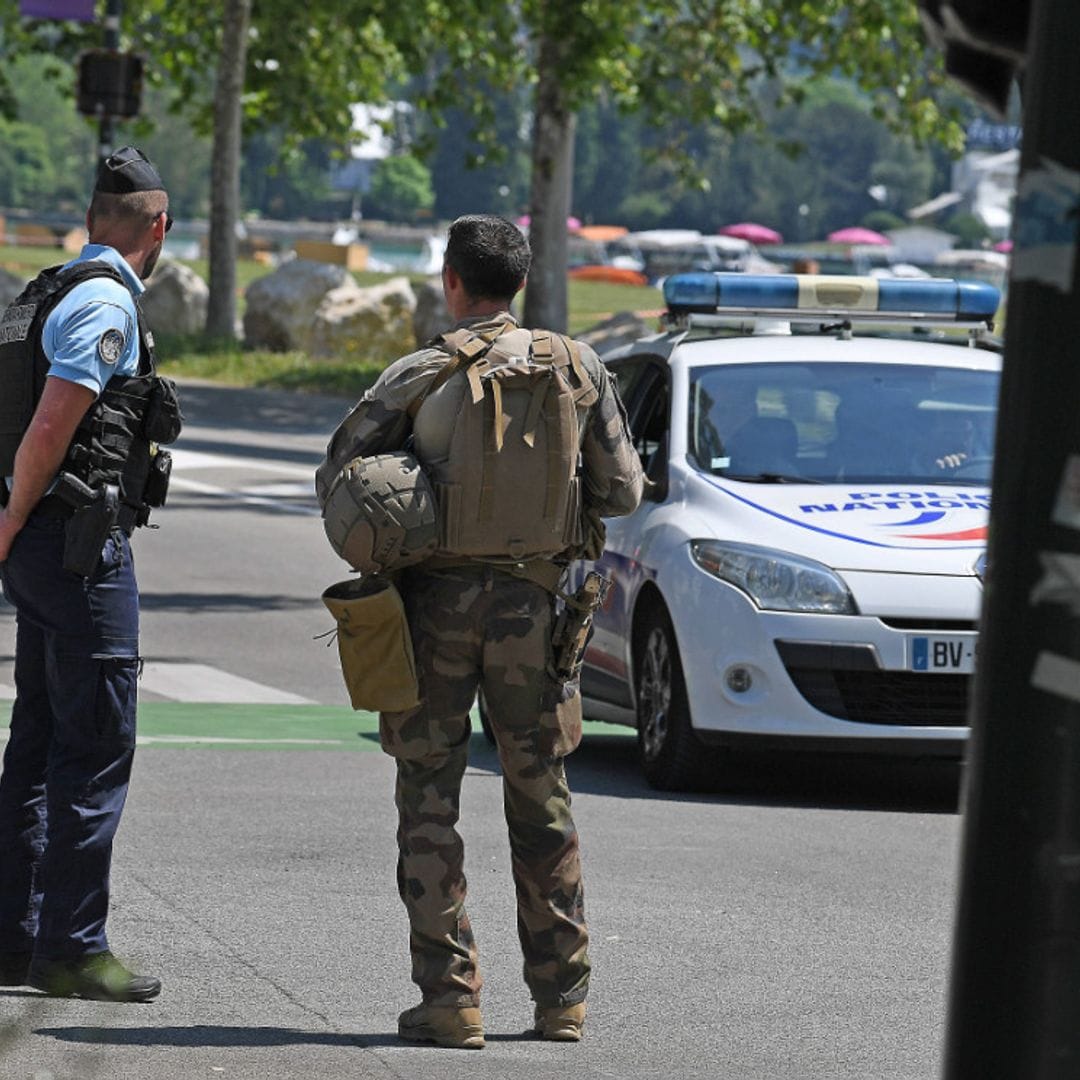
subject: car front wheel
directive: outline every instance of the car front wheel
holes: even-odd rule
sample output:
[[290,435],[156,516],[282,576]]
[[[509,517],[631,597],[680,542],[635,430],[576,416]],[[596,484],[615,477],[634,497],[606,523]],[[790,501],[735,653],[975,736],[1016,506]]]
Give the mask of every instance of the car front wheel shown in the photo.
[[650,785],[661,790],[681,790],[695,786],[703,779],[704,748],[693,734],[681,663],[670,620],[664,612],[656,611],[649,616],[643,633],[637,663],[637,730],[638,752],[643,771]]

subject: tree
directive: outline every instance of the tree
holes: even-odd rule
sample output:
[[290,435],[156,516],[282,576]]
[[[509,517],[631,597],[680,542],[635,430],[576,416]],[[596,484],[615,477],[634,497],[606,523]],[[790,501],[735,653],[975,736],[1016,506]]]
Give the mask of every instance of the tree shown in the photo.
[[[527,323],[566,327],[566,217],[570,208],[574,136],[578,114],[603,91],[617,109],[638,113],[662,136],[652,148],[684,180],[702,181],[701,165],[709,150],[693,140],[694,125],[707,122],[729,133],[758,127],[772,110],[804,101],[807,87],[826,76],[841,75],[870,93],[874,113],[905,126],[916,140],[938,135],[958,146],[962,132],[944,118],[932,96],[943,75],[927,58],[914,7],[908,0],[821,0],[811,5],[802,0],[703,0],[690,6],[683,0],[521,0],[516,6],[493,0],[426,0],[423,9],[386,0],[311,0],[307,5],[267,0],[253,7],[243,82],[245,130],[278,126],[295,138],[325,138],[343,145],[351,128],[350,104],[381,101],[411,71],[417,104],[436,120],[451,106],[470,114],[482,149],[498,143],[491,93],[532,86],[530,233],[535,258],[525,305]],[[167,80],[177,93],[177,106],[212,129],[213,73],[221,53],[222,18],[219,0],[127,0],[126,36],[155,59],[152,77]],[[12,16],[10,4],[0,11],[0,56],[14,55],[29,48],[70,56],[88,34],[74,29],[52,30],[48,41]],[[0,70],[0,109],[4,104],[5,75]]]
[[812,5],[796,0],[755,4],[733,0],[706,0],[689,6],[681,0],[523,0],[516,8],[486,0],[450,4],[429,3],[411,38],[392,27],[407,14],[388,8],[381,17],[413,66],[429,75],[419,99],[435,109],[451,101],[471,111],[481,135],[491,120],[490,102],[479,89],[530,82],[533,87],[531,226],[534,261],[525,303],[525,322],[563,328],[566,322],[565,219],[569,210],[575,125],[579,111],[603,90],[620,109],[640,112],[656,130],[671,133],[655,148],[686,177],[701,176],[693,148],[687,141],[688,121],[706,121],[735,132],[761,125],[767,110],[803,100],[808,84],[837,73],[871,92],[874,113],[906,126],[914,137],[944,136],[957,147],[962,133],[941,114],[931,94],[943,80],[939,62],[928,60],[914,7],[906,0],[822,0]]
[[[296,144],[306,137],[318,137],[344,147],[352,129],[352,104],[384,100],[387,86],[402,75],[401,55],[385,34],[368,0],[316,1],[300,6],[284,0],[228,0],[223,13],[221,0],[186,0],[182,5],[163,0],[125,0],[122,29],[124,46],[148,56],[147,82],[168,89],[172,109],[189,117],[198,132],[215,135],[211,192],[211,243],[209,330],[231,337],[235,304],[235,232],[238,210],[239,135],[278,127]],[[15,4],[0,5],[0,60],[31,54],[56,56],[71,62],[83,48],[100,43],[101,27],[20,19]],[[0,113],[10,116],[15,102],[6,64],[0,64]]]
[[206,330],[211,337],[233,338],[236,318],[236,261],[237,247],[236,224],[239,219],[239,168],[241,155],[242,99],[252,0],[225,0],[214,95],[213,152],[211,167],[211,202],[209,260],[209,276],[212,287],[209,296]]
[[14,207],[23,206],[34,201],[34,193],[51,188],[53,184],[53,169],[46,142],[42,132],[27,124],[0,119],[0,204]]
[[434,204],[434,196],[430,169],[412,155],[396,155],[380,160],[374,168],[368,199],[375,212],[392,220],[414,221],[421,211],[430,211]]

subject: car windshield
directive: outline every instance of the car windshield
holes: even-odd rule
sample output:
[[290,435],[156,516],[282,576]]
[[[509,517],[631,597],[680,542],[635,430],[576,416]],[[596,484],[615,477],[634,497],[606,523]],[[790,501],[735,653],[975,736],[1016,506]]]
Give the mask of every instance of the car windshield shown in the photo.
[[698,469],[716,475],[763,483],[803,482],[900,481],[913,484],[947,480],[953,484],[985,485],[990,481],[999,373],[959,367],[892,364],[809,362],[698,367],[691,370],[689,422],[690,459]]

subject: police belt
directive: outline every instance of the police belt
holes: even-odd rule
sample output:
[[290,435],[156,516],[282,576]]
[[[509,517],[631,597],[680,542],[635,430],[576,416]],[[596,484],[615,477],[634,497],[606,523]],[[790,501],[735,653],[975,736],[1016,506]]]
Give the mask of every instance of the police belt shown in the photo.
[[[56,493],[44,495],[34,507],[33,513],[43,518],[63,520],[71,519],[75,512],[75,508]],[[137,509],[126,504],[121,504],[118,514],[116,524],[127,536],[131,536],[135,528]]]
[[543,558],[515,561],[500,561],[476,558],[448,556],[431,556],[416,567],[418,570],[431,572],[450,571],[466,568],[482,568],[494,570],[538,585],[554,594],[558,594],[558,585],[566,570],[565,566]]

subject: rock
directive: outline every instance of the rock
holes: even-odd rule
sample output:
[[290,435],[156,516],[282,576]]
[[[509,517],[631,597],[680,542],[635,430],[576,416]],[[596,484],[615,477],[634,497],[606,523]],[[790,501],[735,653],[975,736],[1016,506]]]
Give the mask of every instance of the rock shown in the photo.
[[27,279],[0,268],[0,311],[15,299],[28,283]]
[[274,272],[251,283],[245,292],[246,306],[243,320],[245,341],[251,345],[277,351],[308,348],[316,313],[329,293],[339,289],[359,289],[350,273],[343,267],[301,259],[293,259]]
[[154,334],[199,334],[205,329],[209,291],[203,279],[191,269],[177,262],[168,261],[158,265],[149,281],[141,302],[144,313]]
[[574,336],[592,346],[601,357],[654,332],[655,327],[639,316],[631,312],[620,312]]
[[454,322],[447,308],[440,278],[432,278],[425,280],[416,290],[416,309],[413,316],[413,327],[415,339],[418,345],[422,345],[437,335],[450,329]]
[[393,278],[377,286],[361,288],[352,282],[329,291],[316,310],[307,346],[311,356],[334,356],[391,361],[415,348],[413,317],[417,301],[407,278],[403,276]]

